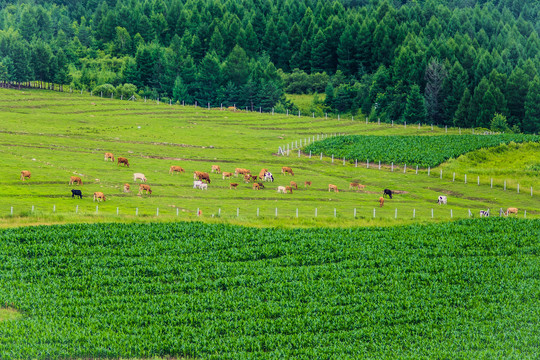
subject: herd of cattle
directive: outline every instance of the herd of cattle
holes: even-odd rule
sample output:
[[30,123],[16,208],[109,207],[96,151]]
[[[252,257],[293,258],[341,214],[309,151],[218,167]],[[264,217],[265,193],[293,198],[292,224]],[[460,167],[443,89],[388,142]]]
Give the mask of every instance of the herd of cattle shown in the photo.
[[[241,177],[245,183],[252,183],[253,190],[260,190],[265,188],[265,183],[269,182],[274,183],[274,175],[266,168],[261,169],[258,175],[252,175],[250,170],[242,168],[236,168],[234,172],[222,172],[219,165],[212,165],[211,169],[211,173],[221,174],[222,179],[237,177]],[[208,190],[208,185],[211,183],[210,174],[206,172],[195,171],[194,176],[193,189]],[[142,181],[139,185],[139,191],[137,195],[141,196],[144,194],[151,195],[152,191],[151,187],[144,183],[148,180],[143,173],[133,173],[133,182]],[[298,190],[298,184],[294,181],[290,181],[289,186],[277,186],[277,192],[293,194],[293,189]],[[383,189],[383,195],[378,200],[380,207],[384,206],[385,196],[392,198],[394,192],[389,189]],[[83,185],[82,179],[77,176],[70,176],[69,185]],[[169,174],[180,173],[185,173],[185,170],[180,166],[172,165],[169,170]],[[106,201],[106,197],[103,192],[94,192],[93,197],[93,201]],[[366,186],[352,181],[349,186],[349,190],[353,189],[360,190],[365,190]],[[501,210],[500,215],[518,214],[518,209],[514,207],[510,207],[505,212]],[[129,166],[129,162],[127,158],[121,157],[117,157],[117,165]],[[289,175],[294,176],[293,168],[283,166],[281,172],[284,175]],[[78,197],[82,199],[82,191],[77,189],[71,189],[71,198]],[[31,178],[31,171],[23,170],[20,179],[24,181]],[[440,195],[437,200],[438,205],[447,205],[447,196]],[[338,186],[329,183],[328,188],[329,192],[339,192]],[[114,154],[106,152],[104,158],[105,161],[111,160],[114,163]],[[490,210],[480,210],[480,217],[486,217],[490,216]],[[130,192],[131,185],[126,182],[123,186],[123,192]],[[230,183],[228,188],[235,189],[238,187],[239,183]],[[312,181],[304,181],[304,188],[308,188],[312,185]]]

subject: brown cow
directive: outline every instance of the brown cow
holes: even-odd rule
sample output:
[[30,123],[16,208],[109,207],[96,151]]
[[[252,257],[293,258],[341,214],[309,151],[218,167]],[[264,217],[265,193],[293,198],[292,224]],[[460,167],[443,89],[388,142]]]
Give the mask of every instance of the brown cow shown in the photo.
[[152,194],[152,191],[150,186],[145,184],[140,184],[139,186],[139,190],[138,195],[140,195],[144,192],[146,192],[146,194]]
[[236,189],[238,185],[238,183],[230,183],[230,189]]
[[349,189],[357,188],[356,189],[358,190],[365,189],[365,185],[360,184],[355,182],[351,183],[350,184]]
[[260,190],[260,186],[259,183],[254,183],[253,185],[253,189],[256,190]]
[[224,180],[226,177],[229,178],[234,174],[230,172],[222,172],[222,179]]
[[266,173],[269,172],[268,169],[264,168],[259,172],[259,179],[263,180]]
[[29,171],[21,171],[21,175],[20,179],[23,181],[25,181],[25,178],[29,178],[29,180],[31,176],[31,172]]
[[209,184],[211,181],[209,177],[209,174],[204,172],[203,172],[199,174],[198,179],[201,181],[205,180],[204,181]]
[[195,171],[194,174],[194,178],[193,176],[194,180],[200,179],[199,178],[199,176],[204,173],[200,171]]
[[185,171],[182,167],[178,166],[173,166],[175,165],[171,166],[169,172],[170,174],[174,174],[174,172],[185,173]]
[[114,155],[111,153],[108,152],[104,154],[104,160],[107,161],[108,161],[110,158],[113,163],[114,161]]
[[221,174],[221,170],[219,165],[212,165],[211,170],[212,174],[214,171],[219,174],[220,172]]
[[238,176],[240,174],[244,175],[246,174],[250,174],[250,170],[242,168],[236,168],[235,171],[235,176]]
[[127,192],[126,193],[130,192],[130,184],[126,183],[125,183],[123,188],[123,192]]
[[94,192],[93,197],[93,201],[96,201],[96,198],[98,202],[102,201],[106,201],[106,198],[103,192]]
[[330,184],[328,185],[329,191],[329,192],[333,190],[335,192],[339,192],[339,191],[336,185]]
[[82,180],[80,177],[75,176],[71,176],[70,178],[69,185],[74,185],[72,184],[77,183],[79,185],[83,185]]
[[290,185],[292,187],[296,189],[294,190],[298,190],[298,187],[296,182],[292,181],[291,180]]
[[310,181],[305,181],[304,185],[305,187],[306,189],[307,187],[312,185],[312,182]]
[[379,199],[380,207],[383,207],[384,203],[384,197],[380,197]]
[[127,158],[122,157],[118,157],[117,160],[117,165],[123,164],[129,168],[129,162]]
[[505,216],[508,216],[510,213],[515,214],[517,215],[518,213],[518,208],[510,207],[512,208],[508,208],[505,214]]
[[285,191],[290,193],[291,195],[293,192],[293,191],[292,187],[288,186],[286,186],[285,189]]
[[282,174],[284,174],[284,176],[287,172],[288,173],[293,176],[294,176],[293,170],[289,167],[282,167]]

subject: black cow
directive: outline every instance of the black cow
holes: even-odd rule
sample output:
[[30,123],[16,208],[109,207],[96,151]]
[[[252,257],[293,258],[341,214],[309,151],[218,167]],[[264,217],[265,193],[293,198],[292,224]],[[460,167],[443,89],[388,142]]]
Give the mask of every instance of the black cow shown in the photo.
[[384,189],[383,194],[383,198],[386,195],[388,195],[391,200],[392,198],[392,191],[388,189]]
[[72,198],[76,197],[74,196],[79,196],[80,199],[82,199],[82,191],[80,190],[73,189],[71,190],[72,194]]

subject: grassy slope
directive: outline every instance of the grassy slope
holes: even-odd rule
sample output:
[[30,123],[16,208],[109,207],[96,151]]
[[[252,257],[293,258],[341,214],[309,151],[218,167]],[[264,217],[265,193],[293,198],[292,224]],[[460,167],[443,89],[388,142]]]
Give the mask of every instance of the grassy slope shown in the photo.
[[[1,90],[0,95],[0,112],[2,119],[0,126],[0,181],[4,194],[0,199],[0,224],[6,226],[38,223],[124,221],[155,221],[156,208],[160,208],[158,221],[176,219],[177,208],[182,220],[194,220],[197,208],[201,209],[205,220],[211,222],[222,221],[259,226],[339,226],[368,225],[409,223],[415,221],[431,221],[431,207],[436,221],[450,219],[450,208],[454,217],[466,217],[469,209],[494,208],[513,206],[527,210],[530,217],[540,214],[539,198],[508,191],[438,179],[438,169],[433,169],[430,177],[424,172],[403,174],[399,168],[396,172],[343,165],[339,160],[299,157],[293,151],[289,157],[275,156],[278,147],[310,136],[339,132],[349,134],[443,134],[445,129],[437,129],[370,124],[363,122],[291,116],[212,110],[152,103],[119,101],[66,93],[62,94],[43,91]],[[269,189],[257,192],[242,183],[237,191],[228,190],[229,181],[214,176],[209,190],[205,192],[192,189],[192,172],[196,170],[209,171],[212,164],[220,164],[223,171],[233,171],[237,167],[244,167],[257,172],[264,166],[274,173],[276,181]],[[314,183],[311,189],[295,191],[292,195],[277,194],[274,189],[279,185],[288,185],[289,178],[279,174],[282,166],[293,166],[296,174],[294,180],[301,184],[308,179]],[[137,197],[132,172],[144,172],[154,191],[152,197]],[[377,219],[373,220],[373,210],[384,187],[407,192],[388,202],[384,208],[376,210]],[[82,189],[86,197],[81,201],[70,198],[69,176],[81,173],[85,184]],[[131,168],[124,168],[102,160],[105,151],[130,158]],[[109,200],[99,205],[99,215],[89,196],[95,191],[104,191]],[[366,192],[347,191],[350,181],[358,181],[367,185]],[[435,200],[440,193],[450,194],[448,207],[436,207]],[[167,171],[171,165],[182,165],[188,174],[170,176]],[[21,170],[32,170],[32,180],[23,183],[18,179]],[[121,187],[125,182],[132,184],[134,193],[122,194]],[[336,194],[327,192],[329,182],[335,184],[343,191]],[[538,179],[529,178],[535,188],[539,188]],[[16,217],[7,216],[12,205]],[[496,184],[502,184],[502,177],[495,176]],[[221,219],[211,216],[217,214],[221,208]],[[356,207],[358,220],[352,219]],[[399,220],[393,220],[396,208]],[[316,207],[319,218],[313,218]],[[280,218],[275,219],[275,207]],[[79,204],[79,215],[74,213]],[[256,218],[257,207],[261,217]],[[297,208],[300,219],[295,218]],[[139,217],[134,216],[138,207]],[[415,210],[416,220],[411,219]],[[121,216],[116,216],[117,207]],[[53,205],[57,212],[52,214]]]

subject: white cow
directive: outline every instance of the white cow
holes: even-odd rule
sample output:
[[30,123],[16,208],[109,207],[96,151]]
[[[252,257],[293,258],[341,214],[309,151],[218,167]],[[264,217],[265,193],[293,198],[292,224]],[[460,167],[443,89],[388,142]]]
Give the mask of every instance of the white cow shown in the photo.
[[485,210],[484,212],[484,210],[480,210],[480,217],[488,217],[490,216],[489,211],[489,209]]
[[146,182],[147,180],[144,174],[142,173],[134,173],[134,181],[135,183],[137,179],[139,179],[143,182]]
[[208,185],[207,183],[203,183],[199,185],[199,188],[202,190],[206,190],[208,189]]
[[200,188],[200,186],[204,183],[201,181],[197,180],[193,182],[193,186],[194,190],[196,188]]
[[278,186],[277,191],[278,193],[282,193],[285,194],[286,192],[286,188],[283,186]]
[[438,199],[438,203],[439,205],[444,204],[446,205],[447,203],[447,196],[439,196]]
[[265,183],[267,181],[273,182],[274,180],[274,178],[272,174],[273,173],[267,172],[264,175],[264,179]]

